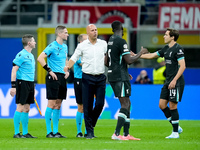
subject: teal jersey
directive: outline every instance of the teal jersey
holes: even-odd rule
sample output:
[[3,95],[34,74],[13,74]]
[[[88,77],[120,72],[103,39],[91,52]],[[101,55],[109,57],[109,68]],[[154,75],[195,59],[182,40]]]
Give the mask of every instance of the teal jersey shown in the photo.
[[66,44],[63,43],[62,45],[58,44],[57,41],[55,41],[53,42],[47,46],[43,52],[46,53],[47,57],[47,63],[49,67],[50,67],[53,72],[61,73],[65,73],[64,70],[65,65],[67,57],[68,52],[68,48]]
[[35,60],[33,54],[24,49],[22,50],[18,53],[13,61],[13,63],[17,65],[20,68],[17,71],[16,78],[20,80],[30,81],[34,81],[35,71]]
[[76,62],[74,65],[74,78],[82,79],[82,66],[80,66],[81,62],[81,58],[77,61]]

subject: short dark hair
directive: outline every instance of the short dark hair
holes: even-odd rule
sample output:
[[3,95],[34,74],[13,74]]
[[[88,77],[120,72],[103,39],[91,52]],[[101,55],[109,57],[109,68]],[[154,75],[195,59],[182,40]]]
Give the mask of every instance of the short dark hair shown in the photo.
[[115,21],[113,22],[112,22],[111,26],[112,28],[113,33],[114,32],[118,31],[122,29],[122,23],[119,21]]
[[177,41],[179,37],[179,31],[175,29],[171,28],[167,28],[167,32],[168,30],[169,32],[170,37],[174,36],[174,41]]
[[27,46],[29,41],[31,41],[31,40],[34,36],[30,34],[25,34],[22,38],[22,43],[24,47]]

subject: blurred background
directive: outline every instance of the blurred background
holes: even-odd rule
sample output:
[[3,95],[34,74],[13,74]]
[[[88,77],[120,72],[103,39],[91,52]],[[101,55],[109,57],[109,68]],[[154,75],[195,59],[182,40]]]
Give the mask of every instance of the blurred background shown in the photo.
[[[69,48],[69,58],[71,57],[77,44],[77,37],[79,34],[86,33],[85,28],[90,22],[94,24],[98,27],[99,38],[103,39],[107,41],[112,34],[111,23],[115,20],[123,21],[124,31],[124,39],[126,39],[130,50],[136,53],[139,51],[141,46],[146,47],[150,52],[154,52],[160,49],[165,45],[163,38],[166,28],[169,27],[174,28],[179,30],[180,34],[179,38],[177,42],[184,48],[186,64],[187,68],[184,73],[185,81],[188,89],[200,90],[199,86],[200,84],[200,0],[0,0],[0,46],[1,44],[0,57],[1,70],[0,77],[0,106],[1,116],[6,117],[13,113],[9,110],[2,111],[4,105],[11,106],[11,102],[14,108],[14,101],[9,97],[10,77],[12,66],[12,61],[17,53],[22,49],[21,38],[24,34],[33,34],[37,42],[37,46],[32,52],[36,58],[43,51],[45,47],[55,39],[54,31],[56,26],[61,24],[67,27],[69,34],[69,38],[66,42]],[[156,60],[145,60],[141,59],[129,66],[129,72],[133,77],[131,83],[135,86],[137,78],[141,71],[145,70],[152,85],[150,88],[158,90],[158,93],[155,94],[159,100],[159,93],[160,85],[154,87],[153,71],[159,62]],[[45,94],[40,94],[45,92],[44,87],[46,71],[37,63],[35,80],[38,84],[39,104],[44,105],[44,111],[46,106],[43,104],[42,99],[45,99]],[[188,96],[184,99],[199,99],[198,92],[192,94],[188,92]],[[68,84],[73,82],[73,73],[68,80]],[[2,100],[10,99],[10,104],[4,104]],[[112,93],[107,93],[107,96],[113,98]],[[145,85],[145,89],[149,92],[149,87]],[[104,116],[108,116],[109,112]],[[35,110],[35,115],[38,115]],[[72,85],[69,86],[73,89]]]

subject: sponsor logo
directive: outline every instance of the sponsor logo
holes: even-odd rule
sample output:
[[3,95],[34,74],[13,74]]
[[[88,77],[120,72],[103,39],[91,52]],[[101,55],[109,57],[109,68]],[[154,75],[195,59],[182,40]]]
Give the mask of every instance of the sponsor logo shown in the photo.
[[128,48],[127,44],[124,44],[123,46],[126,50]]
[[166,60],[166,64],[172,64],[171,60]]
[[129,89],[126,89],[127,95],[129,93]]
[[128,49],[124,49],[124,52],[128,52],[129,50]]
[[108,45],[113,45],[113,42],[108,42]]
[[169,57],[171,57],[172,52],[170,52]]
[[182,50],[180,49],[178,53],[177,54],[179,55],[184,54]]

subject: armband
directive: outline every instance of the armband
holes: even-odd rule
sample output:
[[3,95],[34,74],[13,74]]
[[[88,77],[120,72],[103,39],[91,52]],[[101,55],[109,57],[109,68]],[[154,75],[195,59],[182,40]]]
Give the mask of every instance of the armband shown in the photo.
[[11,86],[12,88],[16,88],[16,81],[11,81]]
[[49,72],[52,71],[47,65],[47,64],[43,66],[44,69]]

